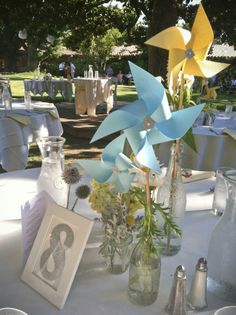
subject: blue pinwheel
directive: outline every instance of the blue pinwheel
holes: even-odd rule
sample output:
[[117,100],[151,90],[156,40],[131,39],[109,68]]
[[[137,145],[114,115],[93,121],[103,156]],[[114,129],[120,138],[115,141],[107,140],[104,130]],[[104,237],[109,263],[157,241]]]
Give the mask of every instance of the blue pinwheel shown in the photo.
[[136,174],[135,169],[138,169],[135,165],[127,156],[122,153],[124,146],[126,137],[123,133],[122,135],[118,137],[112,141],[105,147],[102,155],[101,160],[88,160],[82,159],[78,160],[78,164],[84,169],[87,175],[99,182],[110,182],[114,183],[116,192],[128,192],[131,183],[133,179]]
[[109,114],[99,127],[91,141],[92,142],[118,131],[123,131],[139,163],[157,172],[160,172],[160,166],[152,146],[156,144],[180,139],[188,130],[192,125],[200,113],[203,108],[204,104],[202,104],[179,110],[180,111],[171,112],[165,92],[164,87],[156,78],[146,71],[129,61],[129,64],[134,80],[138,94],[138,100]]

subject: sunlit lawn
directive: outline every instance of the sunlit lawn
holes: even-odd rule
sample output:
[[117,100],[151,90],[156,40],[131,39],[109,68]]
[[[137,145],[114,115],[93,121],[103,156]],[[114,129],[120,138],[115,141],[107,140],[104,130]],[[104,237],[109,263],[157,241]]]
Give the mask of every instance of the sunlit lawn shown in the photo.
[[[19,73],[3,76],[5,77],[9,77],[11,85],[12,93],[14,98],[22,98],[24,94],[24,86],[23,79],[29,79],[33,77],[33,72],[26,72],[24,73]],[[135,85],[117,85],[117,100],[123,102],[131,102],[137,99],[137,94]],[[234,110],[236,110],[236,94],[224,94],[218,93],[217,100],[210,100],[209,102],[215,105],[219,110],[224,110],[226,102],[232,102],[234,106]],[[49,97],[45,93],[42,97],[39,95],[33,96],[32,99],[35,100],[51,101]],[[59,93],[54,101],[55,103],[64,101],[63,100]],[[195,99],[200,95],[195,93],[194,92],[193,97]],[[74,92],[74,84],[73,86],[73,94]],[[204,101],[206,100],[201,100]]]

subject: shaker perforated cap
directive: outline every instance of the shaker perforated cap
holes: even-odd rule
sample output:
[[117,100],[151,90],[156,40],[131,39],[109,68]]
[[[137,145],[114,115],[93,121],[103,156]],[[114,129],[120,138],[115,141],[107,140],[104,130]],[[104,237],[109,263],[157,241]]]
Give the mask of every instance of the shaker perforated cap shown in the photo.
[[179,265],[176,269],[176,275],[178,278],[185,279],[186,277],[185,269],[183,265]]
[[205,258],[204,257],[200,257],[202,258],[199,258],[198,263],[197,261],[196,269],[200,270],[201,271],[207,271],[207,262]]

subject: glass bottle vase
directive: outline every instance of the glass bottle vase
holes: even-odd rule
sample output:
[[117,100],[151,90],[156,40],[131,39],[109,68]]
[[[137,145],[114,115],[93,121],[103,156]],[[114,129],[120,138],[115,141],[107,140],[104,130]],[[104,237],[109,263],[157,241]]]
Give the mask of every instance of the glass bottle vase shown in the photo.
[[151,251],[149,242],[142,239],[140,239],[133,251],[130,260],[129,272],[128,293],[129,300],[133,303],[139,305],[149,305],[155,302],[157,298],[159,289],[160,276],[161,266],[161,259],[160,255],[158,251]]
[[228,170],[223,172],[223,177],[225,181],[227,192],[226,207],[222,216],[217,223],[211,235],[208,250],[208,275],[207,284],[208,290],[220,298],[224,300],[236,303],[236,169]]
[[64,159],[63,146],[66,138],[54,136],[49,136],[47,137],[43,137],[36,140],[42,156],[42,164],[40,174],[37,181],[37,191],[39,192],[43,190],[47,192],[55,201],[59,205],[66,207],[68,190],[68,185],[64,182],[62,178],[64,167]]
[[[180,146],[177,150],[177,144],[173,143],[171,147],[171,153],[168,166],[167,171],[162,184],[157,191],[155,196],[155,202],[161,204],[164,209],[165,207],[167,212],[168,211],[172,219],[182,231],[183,222],[185,213],[186,205],[186,194],[183,183],[182,178],[180,162]],[[173,232],[170,232],[165,226],[162,218],[159,215],[158,220],[160,224],[163,228],[164,234],[162,238],[162,254],[167,256],[171,256],[177,254],[181,248],[182,237]],[[178,142],[178,147],[180,144]]]

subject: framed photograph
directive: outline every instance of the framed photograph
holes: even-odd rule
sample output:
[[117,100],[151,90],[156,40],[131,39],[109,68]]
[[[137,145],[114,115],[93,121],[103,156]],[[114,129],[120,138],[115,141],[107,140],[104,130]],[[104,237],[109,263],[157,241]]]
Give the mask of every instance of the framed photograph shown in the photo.
[[50,204],[47,209],[41,224],[22,274],[21,279],[29,285],[59,309],[63,308],[84,250],[93,225],[93,221],[55,204]]

